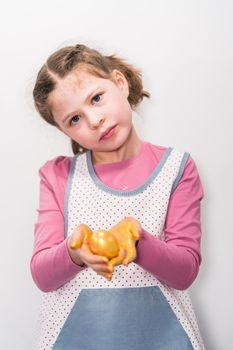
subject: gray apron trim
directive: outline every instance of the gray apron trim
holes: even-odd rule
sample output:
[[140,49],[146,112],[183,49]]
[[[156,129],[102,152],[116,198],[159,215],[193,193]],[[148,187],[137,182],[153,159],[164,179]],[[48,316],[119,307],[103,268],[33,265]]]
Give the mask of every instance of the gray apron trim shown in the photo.
[[172,194],[175,190],[177,187],[182,176],[188,159],[190,155],[189,153],[185,152],[182,159],[179,170],[178,174],[174,182],[173,183],[172,189],[171,192],[171,196]]
[[170,146],[165,152],[162,158],[152,173],[147,179],[144,184],[133,190],[125,191],[114,189],[107,186],[100,180],[96,174],[92,163],[91,152],[89,151],[86,152],[86,158],[88,170],[90,175],[97,187],[101,188],[100,189],[113,195],[120,196],[132,196],[144,191],[152,182],[157,176],[161,170],[170,154],[173,149]]
[[158,286],[151,287],[129,288],[113,288],[83,289],[75,303],[53,347],[53,350],[140,350],[193,350],[193,347],[184,329]]
[[76,161],[77,156],[74,156],[71,160],[70,168],[67,182],[66,187],[64,202],[64,237],[67,237],[68,231],[68,202],[71,189],[72,181],[74,173]]

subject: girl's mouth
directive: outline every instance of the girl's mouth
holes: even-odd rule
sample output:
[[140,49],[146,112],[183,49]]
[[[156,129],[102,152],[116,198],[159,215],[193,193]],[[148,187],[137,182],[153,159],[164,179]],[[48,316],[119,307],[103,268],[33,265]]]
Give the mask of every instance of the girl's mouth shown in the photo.
[[106,139],[107,139],[111,138],[115,131],[116,125],[113,126],[108,128],[102,133],[100,138],[99,141]]

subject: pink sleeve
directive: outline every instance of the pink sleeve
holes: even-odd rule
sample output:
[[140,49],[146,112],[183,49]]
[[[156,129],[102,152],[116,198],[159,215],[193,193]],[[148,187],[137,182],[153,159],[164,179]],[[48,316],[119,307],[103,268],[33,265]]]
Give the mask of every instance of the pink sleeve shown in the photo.
[[202,186],[195,163],[189,155],[185,169],[177,187],[171,196],[168,208],[164,229],[165,237],[165,241],[160,240],[144,230],[138,244],[137,249],[138,255],[135,261],[140,266],[154,275],[162,282],[173,288],[181,290],[187,289],[192,283],[198,274],[199,266],[201,261],[200,248],[201,231],[200,214],[201,209],[200,202],[204,195]]
[[34,241],[34,248],[33,255],[31,259],[31,272],[34,281],[39,288],[44,291],[51,291],[56,289],[68,281],[84,268],[77,265],[70,258],[66,244],[66,240],[64,236],[64,198],[66,185],[70,164],[70,158],[66,157],[58,157],[49,161],[39,170],[40,180],[40,200],[38,212],[38,217],[34,232],[35,236]]

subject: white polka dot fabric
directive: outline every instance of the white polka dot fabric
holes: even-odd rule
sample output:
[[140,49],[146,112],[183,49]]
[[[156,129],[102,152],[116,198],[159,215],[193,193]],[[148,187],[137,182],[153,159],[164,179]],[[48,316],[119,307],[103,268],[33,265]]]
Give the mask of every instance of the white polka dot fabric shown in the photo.
[[[75,165],[68,199],[68,235],[70,235],[77,224],[85,223],[94,231],[100,229],[108,229],[126,216],[132,216],[139,220],[143,228],[163,240],[163,227],[172,186],[179,172],[184,153],[176,150],[172,149],[165,162],[154,178],[150,179],[134,193],[117,191],[110,192],[103,184],[99,185],[94,181],[87,164],[87,154],[75,158]],[[116,267],[111,281],[107,281],[104,277],[97,275],[91,268],[86,268],[73,279],[57,290],[44,294],[40,318],[40,335],[37,349],[42,350],[52,349],[54,343],[81,290],[85,288],[122,288],[154,286],[159,286],[170,305],[190,339],[194,349],[203,350],[204,346],[201,339],[191,302],[187,292],[175,290],[162,284],[152,275],[134,263],[130,263],[128,267],[122,266]]]

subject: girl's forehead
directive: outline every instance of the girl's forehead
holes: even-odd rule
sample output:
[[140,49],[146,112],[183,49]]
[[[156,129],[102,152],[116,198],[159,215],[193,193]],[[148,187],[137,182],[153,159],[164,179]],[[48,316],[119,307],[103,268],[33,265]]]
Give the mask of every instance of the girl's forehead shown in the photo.
[[95,87],[95,85],[104,85],[109,84],[110,80],[111,79],[106,79],[99,77],[84,70],[78,70],[70,73],[64,78],[60,80],[59,81],[57,85],[57,90],[69,89],[70,90],[76,91],[82,89],[80,90],[85,90],[90,88],[91,87]]
[[52,109],[56,109],[56,112],[69,102],[73,100],[76,100],[78,96],[83,100],[89,95],[93,92],[98,89],[105,88],[113,83],[109,79],[105,79],[94,75],[88,72],[84,71],[75,71],[70,73],[65,77],[57,81],[56,88],[51,92],[49,96],[48,101]]
[[94,76],[94,75],[84,71],[73,71],[75,72],[71,72],[64,80],[67,80],[68,83],[73,84],[80,88],[84,88],[92,83],[92,84],[96,82],[98,79],[98,77]]

